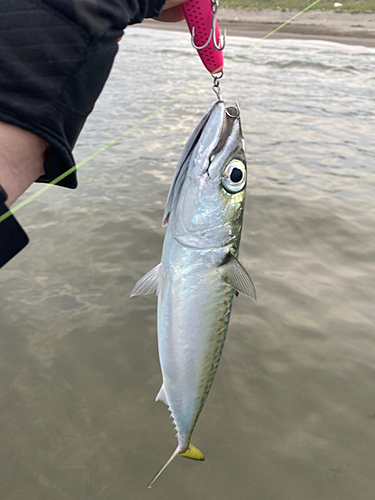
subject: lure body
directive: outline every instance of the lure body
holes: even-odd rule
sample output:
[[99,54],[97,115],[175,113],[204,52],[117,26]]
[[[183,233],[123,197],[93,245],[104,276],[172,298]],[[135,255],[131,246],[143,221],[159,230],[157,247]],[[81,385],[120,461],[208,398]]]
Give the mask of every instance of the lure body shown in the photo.
[[192,433],[208,394],[221,356],[230,316],[234,292],[242,292],[255,299],[255,289],[250,277],[237,259],[242,226],[246,181],[246,163],[238,108],[226,108],[223,102],[219,100],[200,122],[185,147],[176,170],[165,209],[164,224],[168,224],[163,249],[161,263],[144,276],[135,286],[132,295],[145,294],[156,291],[158,295],[158,344],[163,383],[156,400],[161,400],[169,406],[177,431],[178,446],[166,465],[158,473],[152,483],[177,454],[200,460],[204,459],[203,454],[190,443]]
[[212,74],[222,71],[224,63],[222,49],[222,45],[218,51],[214,46],[219,44],[220,33],[216,16],[213,19],[213,5],[211,0],[189,0],[181,4],[187,24],[192,35],[192,41],[197,50],[202,61],[207,70]]

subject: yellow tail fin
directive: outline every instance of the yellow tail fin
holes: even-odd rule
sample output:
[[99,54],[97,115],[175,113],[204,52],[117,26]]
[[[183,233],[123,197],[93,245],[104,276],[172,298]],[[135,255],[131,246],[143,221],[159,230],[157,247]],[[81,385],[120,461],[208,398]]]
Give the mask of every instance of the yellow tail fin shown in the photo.
[[203,461],[205,458],[202,452],[189,442],[189,446],[185,452],[178,454],[181,456],[195,460]]
[[147,488],[151,488],[153,484],[167,467],[173,460],[177,455],[192,459],[201,461],[205,460],[203,453],[190,443],[188,447],[184,452],[180,452],[180,447],[178,446],[175,451],[165,464],[157,473],[149,484]]

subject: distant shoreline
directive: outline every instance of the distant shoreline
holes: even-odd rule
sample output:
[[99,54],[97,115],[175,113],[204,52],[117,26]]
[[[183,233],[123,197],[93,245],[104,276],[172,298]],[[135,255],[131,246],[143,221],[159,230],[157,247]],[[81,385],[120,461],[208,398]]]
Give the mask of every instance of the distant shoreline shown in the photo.
[[[291,22],[271,36],[276,39],[286,39],[286,38],[323,40],[346,44],[375,47],[375,13],[360,12],[308,11]],[[226,29],[229,36],[242,36],[254,38],[262,38],[299,12],[295,10],[246,10],[224,9],[220,8],[218,17],[221,30]],[[178,23],[163,23],[152,20],[144,20],[140,27],[177,31],[188,31],[185,21]]]

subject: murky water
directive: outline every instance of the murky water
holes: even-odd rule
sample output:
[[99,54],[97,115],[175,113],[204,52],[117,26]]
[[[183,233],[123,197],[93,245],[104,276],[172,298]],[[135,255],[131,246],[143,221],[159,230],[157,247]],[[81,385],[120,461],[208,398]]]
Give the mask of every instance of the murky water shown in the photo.
[[[218,373],[194,435],[194,443],[207,455],[204,464],[177,458],[150,491],[146,484],[175,448],[174,431],[164,404],[153,402],[161,381],[156,348],[156,297],[128,298],[134,282],[159,261],[164,232],[160,223],[173,170],[187,137],[214,100],[209,79],[80,169],[78,191],[52,188],[17,214],[33,242],[0,273],[1,290],[0,343],[0,495],[2,500],[218,499],[255,500],[374,500],[375,483],[375,269],[374,203],[375,187],[375,49],[329,43],[268,40],[229,64],[221,88],[227,103],[239,102],[246,141],[249,175],[241,258],[257,286],[258,302],[254,303],[242,296],[235,300],[228,336]],[[110,80],[76,147],[76,160],[81,160],[201,78],[205,73],[185,34],[132,28],[125,35]],[[251,39],[233,38],[226,49],[227,60],[251,45]]]

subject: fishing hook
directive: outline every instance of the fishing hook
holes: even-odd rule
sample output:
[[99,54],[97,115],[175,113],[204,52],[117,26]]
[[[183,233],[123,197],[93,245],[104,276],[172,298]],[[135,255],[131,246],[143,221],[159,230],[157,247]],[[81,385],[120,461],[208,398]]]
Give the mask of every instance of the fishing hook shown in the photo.
[[[231,118],[238,118],[240,115],[240,110],[239,105],[237,101],[235,101],[235,107],[233,106],[229,108],[226,108],[225,111],[228,117],[229,116]],[[230,110],[235,110],[236,112],[236,114],[234,115],[231,114]]]
[[219,0],[211,0],[212,8],[212,13],[213,11],[212,17],[210,33],[209,37],[206,43],[201,46],[197,46],[194,41],[195,35],[195,26],[192,27],[191,39],[191,43],[194,49],[199,50],[206,48],[212,39],[213,45],[216,51],[221,51],[224,49],[226,40],[226,32],[225,28],[223,36],[219,30],[219,44],[217,43],[215,33],[216,23],[217,11],[219,4]]

